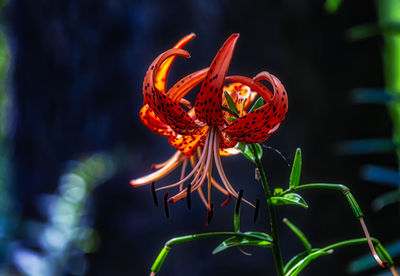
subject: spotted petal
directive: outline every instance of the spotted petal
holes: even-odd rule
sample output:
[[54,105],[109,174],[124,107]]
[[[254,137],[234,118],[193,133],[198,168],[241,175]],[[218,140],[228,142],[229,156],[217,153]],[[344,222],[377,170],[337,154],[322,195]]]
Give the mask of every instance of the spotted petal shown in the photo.
[[[287,111],[288,101],[287,94],[284,87],[281,83],[278,78],[267,72],[261,72],[253,79],[240,76],[231,76],[226,78],[226,81],[239,82],[250,87],[254,91],[258,93],[264,100],[266,104],[256,109],[242,117],[237,119],[230,125],[223,130],[227,134],[237,141],[248,143],[259,143],[264,141],[279,127],[280,123],[284,118]],[[259,82],[261,80],[266,80],[271,83],[273,89],[273,93],[265,86]]]
[[186,155],[186,157],[190,158],[200,144],[203,138],[204,140],[205,138],[208,130],[208,126],[204,126],[204,127],[198,129],[193,133],[189,135],[176,135],[172,137],[170,137],[169,142],[174,147],[181,152]]
[[149,106],[150,105],[146,104],[141,109],[139,113],[140,118],[142,122],[148,129],[157,134],[165,136],[172,136],[173,134],[173,130],[167,125],[160,120],[154,112]]
[[[162,63],[156,75],[156,79],[155,83],[158,90],[164,93],[166,92],[166,87],[167,77],[172,64],[174,61],[176,57],[175,56],[171,56]],[[187,35],[180,40],[173,48],[183,49],[190,41],[194,39],[196,35],[194,33],[190,33],[192,34]]]
[[197,96],[195,103],[195,109],[198,119],[210,125],[223,125],[224,121],[221,106],[224,81],[228,70],[233,53],[239,34],[232,34],[227,40],[217,54],[213,61],[203,82],[199,93]]
[[148,104],[160,120],[171,127],[171,129],[180,134],[191,134],[197,127],[195,122],[179,104],[178,102],[172,100],[168,95],[156,88],[156,76],[159,69],[165,60],[172,56],[177,56],[191,57],[187,51],[180,49],[170,49],[157,57],[150,66],[146,74],[143,85],[144,104]]

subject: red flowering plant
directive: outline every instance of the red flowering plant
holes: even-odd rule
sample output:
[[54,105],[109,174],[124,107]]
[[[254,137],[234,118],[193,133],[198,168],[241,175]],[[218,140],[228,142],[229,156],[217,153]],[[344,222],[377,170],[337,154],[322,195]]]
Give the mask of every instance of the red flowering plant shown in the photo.
[[[166,243],[151,269],[151,275],[155,275],[160,269],[168,253],[173,245],[199,239],[213,237],[228,237],[212,253],[217,253],[229,248],[248,245],[272,248],[277,275],[281,276],[297,275],[314,259],[332,253],[336,248],[358,244],[367,243],[374,257],[382,267],[389,267],[394,275],[398,275],[394,267],[392,259],[377,239],[370,237],[363,219],[363,214],[355,199],[346,186],[339,184],[316,183],[299,185],[301,169],[301,150],[297,149],[287,190],[276,188],[272,194],[261,162],[262,154],[262,147],[259,143],[263,142],[278,129],[286,114],[288,107],[288,100],[286,90],[278,78],[265,71],[252,78],[241,76],[226,76],[239,34],[232,34],[220,49],[209,67],[190,74],[180,80],[169,89],[166,88],[167,77],[172,64],[177,56],[190,57],[189,53],[183,49],[196,35],[190,34],[183,38],[171,49],[159,55],[150,66],[146,74],[143,84],[144,105],[140,112],[140,117],[144,125],[155,133],[169,137],[169,143],[178,150],[168,161],[152,166],[153,173],[130,181],[132,186],[137,187],[151,183],[155,203],[158,204],[156,192],[164,189],[177,188],[177,193],[168,199],[168,193],[164,193],[164,208],[168,217],[168,202],[174,202],[185,198],[190,209],[190,194],[197,191],[208,211],[206,224],[210,223],[214,210],[211,198],[211,190],[212,186],[226,195],[228,199],[220,205],[226,205],[232,196],[237,197],[234,215],[234,231],[195,234],[172,239]],[[305,246],[305,250],[292,258],[287,264],[283,263],[277,224],[276,207],[282,205],[295,205],[308,208],[307,202],[296,192],[304,189],[328,189],[341,191],[348,201],[356,217],[360,222],[366,237],[344,241],[321,248],[313,248],[303,233],[288,220],[284,218],[284,223],[288,226]],[[270,234],[259,232],[241,232],[239,225],[240,204],[242,200],[254,207],[257,215],[259,202],[255,204],[243,199],[243,190],[238,192],[234,189],[224,171],[220,156],[236,154],[240,152],[256,165],[256,179],[260,181],[264,190],[270,218]],[[182,164],[180,181],[155,189],[153,184]],[[200,83],[200,89],[196,96],[194,107],[184,97]],[[211,176],[214,162],[222,185]],[[267,81],[272,89],[270,89],[260,81]],[[186,175],[188,163],[193,167]],[[204,195],[203,186],[207,186],[207,196]]]

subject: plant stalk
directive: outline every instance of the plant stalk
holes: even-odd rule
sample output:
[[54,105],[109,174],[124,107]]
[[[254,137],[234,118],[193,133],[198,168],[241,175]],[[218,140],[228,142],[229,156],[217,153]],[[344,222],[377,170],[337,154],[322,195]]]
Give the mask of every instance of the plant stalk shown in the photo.
[[274,260],[278,276],[284,276],[283,267],[283,263],[280,245],[278,232],[278,228],[277,223],[278,223],[275,205],[271,204],[269,199],[272,197],[271,193],[264,169],[262,165],[261,161],[258,157],[256,149],[254,145],[255,144],[251,144],[251,149],[255,158],[255,162],[260,174],[260,178],[264,191],[268,208],[270,219],[270,223],[271,233],[273,240],[273,246],[272,248]]

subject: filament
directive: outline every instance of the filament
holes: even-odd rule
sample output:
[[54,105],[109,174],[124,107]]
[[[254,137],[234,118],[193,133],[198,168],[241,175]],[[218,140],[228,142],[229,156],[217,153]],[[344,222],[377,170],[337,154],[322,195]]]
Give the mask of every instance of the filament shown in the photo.
[[[214,158],[217,169],[221,179],[225,187],[230,193],[236,197],[238,196],[237,192],[235,191],[229,182],[227,178],[223,169],[222,164],[219,153],[219,146],[218,135],[215,135],[216,137],[214,144]],[[256,207],[254,205],[245,199],[242,200],[251,206],[254,207]]]
[[[203,151],[201,156],[198,162],[192,171],[193,173],[197,171],[198,167],[199,169],[191,183],[192,187],[192,191],[194,191],[198,189],[203,183],[207,174],[206,172],[209,167],[211,163],[212,158],[212,154],[209,153],[212,152],[212,147],[213,139],[214,137],[213,132],[209,132],[207,136]],[[174,202],[184,197],[186,189],[185,189],[180,192],[174,196],[170,198],[170,201]],[[168,186],[162,187],[163,189],[166,188],[172,187],[177,185],[178,184],[173,184]],[[187,176],[185,179],[188,178]],[[207,161],[206,159],[207,156]],[[205,163],[205,168],[204,166]]]
[[132,186],[141,186],[158,180],[169,174],[172,171],[184,160],[185,156],[181,153],[178,150],[166,163],[162,168],[150,174],[140,178],[129,181]]
[[[166,186],[161,187],[157,189],[157,191],[160,190],[166,189],[178,186],[182,183],[186,182],[197,170],[200,166],[200,165],[204,163],[206,155],[205,157],[204,153],[199,160],[196,165],[190,173],[183,179],[176,183]],[[210,134],[209,136],[208,134],[207,136],[204,147],[208,147]]]
[[[181,180],[183,179],[185,175],[186,169],[188,162],[188,158],[187,158],[185,159],[184,159],[181,171],[180,181]],[[179,189],[180,192],[183,188],[183,183],[181,183]]]
[[197,189],[199,196],[201,199],[206,208],[209,209],[209,207],[207,201],[201,188],[200,188],[198,189]]

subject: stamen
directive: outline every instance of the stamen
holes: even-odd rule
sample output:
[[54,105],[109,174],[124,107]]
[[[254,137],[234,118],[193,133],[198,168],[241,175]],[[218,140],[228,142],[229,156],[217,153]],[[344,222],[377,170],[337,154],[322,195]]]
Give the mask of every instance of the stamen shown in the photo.
[[382,260],[380,258],[375,249],[373,244],[371,240],[371,238],[365,223],[362,217],[361,218],[360,216],[359,221],[361,225],[368,242],[368,244],[370,248],[372,254],[374,258],[379,265],[384,268],[386,267]]
[[258,217],[259,211],[260,203],[259,199],[256,199],[256,205],[254,213],[254,217],[253,222],[256,223]]
[[399,276],[399,275],[395,267],[396,266],[391,265],[393,266],[390,266],[390,269],[393,275],[395,276]]
[[[229,182],[227,178],[223,169],[221,159],[220,160],[219,147],[218,134],[216,134],[215,137],[215,141],[213,145],[214,151],[214,158],[217,169],[220,177],[225,187],[233,196],[237,197],[238,195]],[[243,199],[244,202],[253,207],[255,207],[254,205],[245,199]],[[219,130],[215,130],[216,133]]]
[[188,184],[187,189],[187,196],[186,194],[187,202],[187,206],[190,211],[191,207],[191,184]]
[[157,274],[155,272],[151,272],[150,276],[155,276]]
[[209,209],[209,207],[206,199],[202,190],[202,188],[198,188],[200,189],[197,189],[199,196],[207,210]]
[[213,202],[210,203],[210,208],[208,210],[207,215],[207,219],[205,225],[206,226],[208,226],[210,223],[213,217],[214,211]]
[[231,200],[232,196],[229,192],[228,195],[226,196],[228,196],[226,200],[220,204],[221,207],[225,207]]
[[136,179],[130,181],[130,184],[135,187],[144,185],[158,180],[169,174],[172,171],[186,158],[181,152],[177,151],[168,161],[166,165],[162,168],[146,176]]
[[240,206],[242,199],[243,195],[243,191],[242,188],[239,192],[236,203],[235,208],[235,214],[238,215],[239,215],[240,210]]
[[[206,143],[201,157],[198,163],[195,168],[200,164],[200,168],[191,183],[192,185],[191,190],[194,191],[196,190],[204,183],[207,173],[206,173],[210,166],[212,162],[212,145],[214,137],[214,132],[209,132],[207,136]],[[174,202],[184,197],[186,193],[185,189],[169,199],[169,201]],[[205,157],[207,157],[207,162],[205,158]],[[205,165],[203,164],[206,163]]]
[[[196,165],[190,173],[183,179],[176,183],[166,186],[161,187],[157,189],[156,190],[156,191],[170,188],[175,187],[186,181],[196,172],[199,167],[201,168],[204,164],[206,156],[206,155],[203,154],[199,160]],[[210,138],[211,135],[207,135],[207,136],[204,147],[206,149],[208,146]],[[195,181],[198,179],[199,175],[199,174],[201,170],[199,170],[195,177]],[[184,191],[185,190],[181,191],[184,192]]]
[[175,158],[175,155],[178,155],[179,151],[177,151],[174,155],[167,160],[161,163],[156,164],[152,164],[151,166],[151,170],[154,171],[155,171],[162,168],[168,164],[171,160]]
[[[204,169],[207,170],[208,188],[208,204],[210,207],[211,197],[211,187],[212,169],[212,159],[213,155],[212,146],[208,146],[210,147],[208,155],[209,154],[207,162],[207,165],[209,160],[211,163],[207,166],[209,167]],[[213,128],[211,128],[212,133],[213,132]],[[214,139],[215,141],[215,136]]]
[[230,193],[218,184],[214,178],[211,178],[212,185],[221,192],[227,196],[230,196]]
[[[185,158],[183,162],[183,165],[182,166],[180,180],[182,180],[183,179],[185,175],[186,169],[188,162],[188,158]],[[182,191],[183,187],[183,183],[182,182],[179,188],[179,191]]]
[[154,185],[155,185],[155,182],[152,182],[151,185],[151,190],[154,203],[157,208],[158,206],[158,200]]
[[165,214],[166,217],[169,218],[169,214],[168,201],[168,193],[167,191],[164,195],[163,200],[163,202]]

